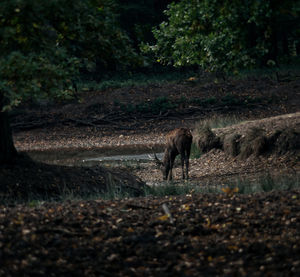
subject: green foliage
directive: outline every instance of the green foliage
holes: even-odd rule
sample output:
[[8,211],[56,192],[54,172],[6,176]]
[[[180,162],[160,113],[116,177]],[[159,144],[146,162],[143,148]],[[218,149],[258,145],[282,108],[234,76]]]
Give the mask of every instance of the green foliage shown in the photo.
[[214,97],[209,97],[211,98],[204,98],[206,99],[198,98],[193,98],[189,101],[193,104],[195,104],[201,106],[211,105],[216,103],[217,101],[218,100]]
[[78,88],[80,91],[99,90],[104,90],[112,88],[124,88],[137,86],[142,87],[152,85],[162,85],[166,83],[166,82],[171,83],[178,82],[184,80],[190,76],[190,74],[194,74],[194,72],[186,70],[187,71],[181,72],[173,68],[170,70],[166,70],[155,72],[138,73],[126,72],[118,72],[111,76],[106,76],[100,81],[88,81],[84,80],[78,83]]
[[151,187],[146,187],[145,190],[145,194],[146,196],[151,195],[155,196],[160,197],[175,195],[182,195],[189,194],[202,191],[202,188],[193,184],[189,182],[183,184],[173,183],[164,183]]
[[163,113],[168,112],[166,111],[171,110],[177,107],[177,105],[171,101],[166,97],[159,97],[155,99],[154,100],[151,104],[151,109],[154,114]]
[[191,159],[197,159],[201,157],[202,153],[199,149],[195,143],[192,143],[191,147],[191,151],[190,155]]
[[239,102],[241,102],[239,98],[237,96],[230,94],[228,94],[224,96],[221,99],[221,100],[224,106],[225,105],[234,106],[242,104]]
[[[136,0],[131,0],[121,1],[119,0],[116,8],[119,14],[120,20],[122,26],[137,45],[143,41],[153,40],[153,36],[151,32],[151,28],[161,22],[164,8],[166,8],[166,3],[158,9],[157,8],[154,0],[142,0],[144,1]],[[170,0],[166,2],[171,2]]]
[[[223,193],[228,190],[240,194],[250,194],[263,192],[267,192],[275,190],[292,190],[300,188],[300,178],[299,174],[291,175],[283,175],[273,176],[270,174],[264,174],[257,177],[253,182],[253,180],[238,178],[236,180],[226,181],[221,185],[217,184],[211,184],[207,185],[195,183],[191,180],[187,182],[179,181],[174,181],[170,183],[166,182],[162,182],[153,186],[145,186],[143,189],[143,195],[148,196],[164,197],[174,195],[183,195],[197,193],[209,193],[218,194]],[[62,202],[70,200],[110,199],[121,199],[135,197],[134,193],[127,190],[124,190],[119,186],[110,183],[108,184],[109,190],[107,191],[97,190],[84,192],[78,195],[78,191],[66,188],[62,188],[59,196],[55,198],[45,195],[36,195],[32,194],[28,196],[28,199],[13,199],[0,197],[0,203],[3,205],[9,205],[27,202],[30,207],[34,207],[37,206],[45,201],[50,202],[57,201]]]
[[140,62],[130,43],[129,39],[124,31],[119,27],[116,16],[113,12],[114,1],[108,0],[87,0],[83,1],[55,0],[51,1],[35,0],[2,0],[0,7],[0,34],[1,40],[0,49],[1,53],[0,60],[0,93],[4,94],[5,100],[5,109],[9,109],[27,99],[50,97],[58,98],[68,96],[72,90],[72,82],[77,78],[79,71],[93,73],[107,69],[124,68]]
[[[295,55],[296,44],[299,46],[300,29],[299,24],[300,6],[299,1],[278,1],[274,0],[268,1],[245,0],[241,1],[193,0],[185,0],[171,4],[165,12],[169,20],[160,24],[153,32],[157,42],[153,46],[142,44],[142,50],[147,53],[154,53],[157,57],[157,61],[164,64],[172,64],[176,66],[197,65],[208,71],[238,72],[241,68],[252,68],[264,65],[274,66],[278,61],[279,55]],[[284,43],[288,40],[293,47]]]
[[48,97],[57,98],[65,98],[72,94],[72,75],[76,70],[77,60],[74,58],[65,59],[65,53],[61,51],[56,51],[55,56],[49,57],[45,55],[40,55],[33,53],[28,54],[26,56],[19,52],[12,52],[4,57],[0,57],[0,74],[1,78],[0,87],[0,92],[4,93],[7,101],[3,109],[4,111],[9,110],[23,101],[29,99],[38,99],[40,100]]

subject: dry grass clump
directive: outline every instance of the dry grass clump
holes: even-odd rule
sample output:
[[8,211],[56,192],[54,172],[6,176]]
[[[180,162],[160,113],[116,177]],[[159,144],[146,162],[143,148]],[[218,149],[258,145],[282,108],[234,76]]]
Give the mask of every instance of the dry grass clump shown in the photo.
[[300,134],[299,129],[293,128],[289,128],[284,130],[275,132],[276,133],[272,136],[276,138],[274,141],[273,146],[273,152],[280,155],[283,154],[287,152],[295,152],[299,151],[300,147]]
[[222,149],[222,144],[220,138],[216,136],[216,134],[212,132],[212,130],[207,125],[205,126],[198,126],[198,127],[194,135],[194,139],[199,150],[203,153],[209,152],[210,150],[215,148],[220,149]]
[[255,127],[248,130],[245,136],[241,139],[240,144],[240,150],[239,157],[242,159],[246,159],[252,155],[256,156],[257,157],[267,152],[268,148],[268,142],[267,138],[263,129],[257,128],[256,129]]
[[267,134],[266,129],[254,127],[249,128],[242,134],[234,131],[231,133],[220,136],[218,136],[207,126],[197,129],[197,133],[195,135],[195,142],[201,152],[207,152],[214,148],[219,149],[223,149],[225,153],[233,157],[238,157],[243,160],[251,156],[257,157],[261,155],[270,155],[268,154],[282,155],[288,153],[299,155],[300,146],[300,135],[299,128],[287,128],[279,130],[276,130],[270,134]]
[[225,135],[222,140],[223,144],[223,148],[225,152],[229,155],[234,157],[238,156],[242,159],[246,159],[252,155],[256,156],[256,157],[268,151],[268,147],[267,138],[263,129],[257,128],[251,128],[245,133],[247,134],[242,135],[238,133],[234,133]]
[[234,133],[232,134],[226,135],[223,139],[223,148],[226,154],[227,154],[234,157],[238,156],[240,152],[240,141],[242,137],[240,134]]

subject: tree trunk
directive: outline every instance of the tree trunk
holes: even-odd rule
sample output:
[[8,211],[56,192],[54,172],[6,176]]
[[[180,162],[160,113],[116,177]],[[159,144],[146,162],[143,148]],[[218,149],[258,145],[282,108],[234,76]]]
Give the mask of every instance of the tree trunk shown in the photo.
[[13,161],[17,156],[17,152],[14,145],[10,126],[8,114],[7,112],[1,112],[4,105],[3,98],[4,97],[0,95],[0,165],[5,163],[9,163]]

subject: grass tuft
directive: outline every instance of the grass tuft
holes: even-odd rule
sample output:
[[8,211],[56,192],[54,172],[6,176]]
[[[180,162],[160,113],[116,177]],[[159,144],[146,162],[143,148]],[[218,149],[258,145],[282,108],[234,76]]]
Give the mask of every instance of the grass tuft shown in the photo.
[[196,132],[200,130],[202,130],[203,126],[206,126],[210,128],[210,129],[223,128],[233,125],[238,124],[242,122],[241,118],[238,117],[233,115],[232,116],[216,115],[211,116],[213,117],[206,118],[197,122],[195,125],[195,130]]
[[225,183],[224,185],[232,188],[237,186],[238,190],[238,193],[243,194],[247,194],[263,192],[269,192],[275,190],[283,190],[281,191],[287,190],[300,189],[300,174],[289,175],[285,175],[273,176],[269,173],[262,175],[258,176],[255,180],[251,180],[238,178],[235,182],[231,183]]
[[189,70],[185,71],[172,71],[161,73],[137,73],[125,74],[121,75],[121,74],[109,77],[98,82],[94,81],[81,81],[78,85],[78,91],[90,91],[111,89],[118,88],[122,88],[138,86],[141,87],[151,85],[158,85],[168,83],[176,82],[184,80],[190,77],[193,72]]
[[192,159],[197,159],[201,157],[202,153],[195,143],[192,143],[190,157]]
[[[300,174],[273,176],[269,173],[264,175],[258,176],[256,180],[253,180],[238,178],[235,181],[225,182],[222,185],[216,184],[203,185],[198,183],[194,183],[193,180],[182,182],[183,181],[164,182],[157,184],[154,186],[146,186],[143,193],[145,197],[150,196],[161,197],[181,195],[190,195],[194,193],[205,193],[220,194],[224,193],[230,196],[231,195],[236,193],[241,194],[249,194],[274,191],[275,190],[283,191],[288,190],[300,189]],[[1,198],[0,201],[1,205],[9,205],[26,204],[30,207],[35,207],[47,202],[60,202],[86,200],[94,200],[98,199],[111,200],[130,198],[135,197],[134,193],[130,193],[127,189],[126,192],[120,185],[112,185],[106,192],[94,190],[95,191],[89,193],[78,195],[78,193],[69,189],[65,191],[63,188],[61,195],[55,198],[51,198],[46,195],[42,197],[39,195],[30,195],[27,200],[17,199],[8,199]]]

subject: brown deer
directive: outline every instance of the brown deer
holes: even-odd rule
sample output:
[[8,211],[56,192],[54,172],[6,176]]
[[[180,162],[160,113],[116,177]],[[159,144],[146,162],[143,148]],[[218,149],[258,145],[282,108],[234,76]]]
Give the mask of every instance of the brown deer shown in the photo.
[[[166,136],[167,144],[164,152],[164,156],[161,162],[154,154],[156,162],[162,167],[163,175],[165,180],[172,180],[172,171],[174,163],[176,156],[180,154],[181,158],[182,174],[182,179],[188,179],[189,159],[192,141],[193,137],[189,129],[185,128],[177,128],[170,132]],[[186,167],[184,173],[184,163]]]

